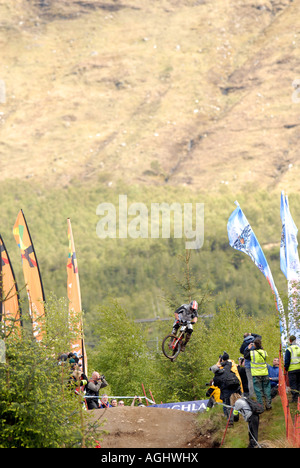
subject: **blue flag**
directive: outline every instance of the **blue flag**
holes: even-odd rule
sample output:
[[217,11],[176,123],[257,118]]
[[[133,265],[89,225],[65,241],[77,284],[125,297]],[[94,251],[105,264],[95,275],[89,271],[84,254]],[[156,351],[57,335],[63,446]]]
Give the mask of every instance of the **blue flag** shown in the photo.
[[284,195],[284,192],[281,192],[281,201],[280,212],[282,224],[282,231],[280,249],[280,266],[282,271],[286,277],[290,281],[299,281],[299,275],[300,267],[298,251],[297,249],[298,245],[297,236],[298,230],[294,222],[289,209],[289,204],[287,195]]
[[298,230],[294,222],[290,212],[288,198],[282,191],[281,193],[281,201],[280,212],[282,224],[282,229],[280,249],[280,266],[283,273],[288,281],[288,295],[289,299],[288,308],[288,329],[290,335],[295,335],[297,339],[300,339],[300,327],[299,304],[299,277],[300,265],[298,251],[297,249],[298,245],[297,236]]
[[235,202],[237,206],[229,218],[227,226],[228,236],[231,247],[247,254],[264,275],[268,282],[275,297],[276,307],[279,314],[280,322],[280,329],[282,341],[285,342],[287,335],[283,305],[279,295],[269,266],[265,256],[261,247],[248,221],[238,203],[239,202]]

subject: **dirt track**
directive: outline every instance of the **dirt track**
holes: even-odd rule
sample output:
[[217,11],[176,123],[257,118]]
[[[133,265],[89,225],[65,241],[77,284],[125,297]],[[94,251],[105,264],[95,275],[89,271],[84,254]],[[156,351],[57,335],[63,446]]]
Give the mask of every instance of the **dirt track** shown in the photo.
[[160,408],[134,407],[118,407],[91,411],[89,415],[93,421],[98,421],[98,423],[106,423],[100,429],[110,433],[101,435],[102,440],[101,445],[102,448],[178,448],[201,447],[207,447],[209,442],[205,436],[198,436],[197,432],[196,417],[194,413],[177,410],[173,410]]

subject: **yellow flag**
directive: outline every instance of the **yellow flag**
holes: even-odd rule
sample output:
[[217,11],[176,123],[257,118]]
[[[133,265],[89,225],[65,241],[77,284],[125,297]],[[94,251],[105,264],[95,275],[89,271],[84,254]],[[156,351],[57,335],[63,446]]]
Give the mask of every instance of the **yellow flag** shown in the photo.
[[0,234],[0,250],[1,254],[0,281],[2,292],[1,298],[2,302],[2,307],[0,310],[0,320],[5,328],[5,334],[17,331],[20,334],[20,328],[22,324],[21,319],[21,309],[19,301],[19,295],[18,288],[11,262],[3,240]]
[[31,238],[25,218],[22,210],[20,210],[13,228],[13,233],[18,246],[19,246],[21,253],[23,271],[29,304],[29,311],[32,322],[33,334],[37,341],[41,341],[43,333],[42,328],[42,324],[45,313],[44,305],[45,299],[43,287],[38,263]]
[[77,339],[71,344],[71,352],[76,352],[78,356],[82,356],[82,371],[87,375],[87,359],[85,349],[83,331],[82,313],[81,296],[77,261],[74,242],[72,231],[71,222],[69,218],[67,219],[68,225],[68,233],[69,249],[67,265],[67,287],[69,303],[69,308],[70,318],[78,317],[79,322],[77,328],[79,331]]

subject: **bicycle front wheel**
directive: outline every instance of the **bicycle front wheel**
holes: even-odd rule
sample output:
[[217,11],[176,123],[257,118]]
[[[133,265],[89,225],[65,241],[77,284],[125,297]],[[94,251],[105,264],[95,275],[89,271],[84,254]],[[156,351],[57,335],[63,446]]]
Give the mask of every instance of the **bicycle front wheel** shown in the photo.
[[169,334],[163,339],[162,346],[162,350],[164,355],[169,359],[173,360],[177,357],[180,352],[181,347],[181,343],[176,336],[177,335]]

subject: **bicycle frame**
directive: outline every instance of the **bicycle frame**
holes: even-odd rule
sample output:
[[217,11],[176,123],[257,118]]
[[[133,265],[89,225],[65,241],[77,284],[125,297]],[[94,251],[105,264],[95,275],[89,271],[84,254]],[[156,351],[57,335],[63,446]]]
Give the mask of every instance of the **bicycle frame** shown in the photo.
[[[173,334],[170,334],[166,336],[163,340],[162,346],[163,354],[169,359],[173,362],[176,358],[181,350],[182,344],[184,338],[186,333],[187,327],[186,325],[181,325],[179,335],[177,336]],[[167,347],[165,349],[165,345],[166,343]]]
[[176,349],[176,348],[178,344],[184,337],[186,331],[186,327],[185,325],[180,327],[180,333],[178,337],[174,338],[174,339],[171,346],[173,348],[171,349]]

